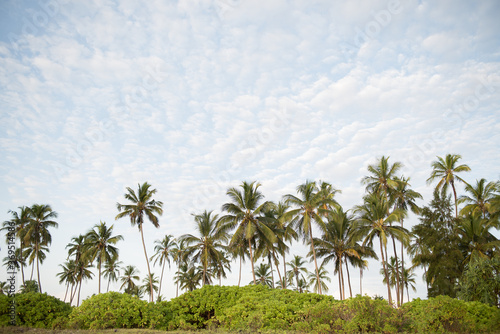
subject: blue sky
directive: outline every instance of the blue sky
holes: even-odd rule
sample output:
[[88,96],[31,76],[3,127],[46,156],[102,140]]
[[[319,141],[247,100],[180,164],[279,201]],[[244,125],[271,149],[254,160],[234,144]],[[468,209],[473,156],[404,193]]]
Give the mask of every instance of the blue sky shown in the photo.
[[[449,153],[461,154],[473,171],[462,177],[471,182],[483,177],[490,181],[499,179],[500,107],[500,4],[496,1],[257,1],[231,0],[147,1],[1,1],[0,5],[0,185],[0,220],[10,220],[9,210],[35,203],[50,204],[58,214],[59,229],[52,231],[53,242],[41,273],[44,290],[62,298],[65,290],[54,277],[67,256],[65,247],[72,237],[86,232],[101,220],[114,225],[115,232],[125,237],[119,245],[122,262],[136,265],[144,278],[147,272],[138,231],[126,219],[115,221],[117,202],[122,202],[126,187],[147,181],[158,190],[157,199],[165,203],[159,229],[144,227],[149,256],[153,250],[153,242],[167,234],[180,235],[193,232],[192,213],[219,209],[228,199],[224,192],[242,181],[259,181],[266,199],[277,201],[307,179],[328,181],[343,192],[336,198],[346,210],[360,203],[364,190],[360,182],[368,166],[383,155],[404,163],[403,175],[411,177],[412,187],[424,195],[423,205],[431,199],[432,187],[426,184],[434,158]],[[385,295],[378,263],[373,262],[364,276],[364,293]],[[176,294],[171,281],[173,270],[167,274],[163,292],[168,299]],[[97,291],[97,279],[82,288],[84,297]],[[426,297],[426,290],[418,272],[416,296]],[[238,265],[234,262],[233,273],[223,284],[237,284]],[[295,242],[291,254],[306,255],[306,249]],[[337,279],[333,277],[329,293],[338,296]],[[358,274],[353,270],[353,292],[358,293]],[[251,281],[250,266],[246,264],[244,282]],[[410,217],[408,227],[417,222],[416,217]]]

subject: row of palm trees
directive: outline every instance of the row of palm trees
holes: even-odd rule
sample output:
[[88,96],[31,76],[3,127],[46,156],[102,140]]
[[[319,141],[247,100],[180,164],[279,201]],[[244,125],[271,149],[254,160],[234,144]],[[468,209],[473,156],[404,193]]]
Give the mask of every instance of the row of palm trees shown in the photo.
[[[362,204],[346,211],[334,198],[340,191],[325,181],[307,181],[297,187],[296,194],[286,194],[279,203],[265,201],[258,182],[244,182],[238,187],[232,187],[227,190],[228,202],[222,205],[220,215],[208,210],[194,216],[195,233],[174,238],[171,234],[155,242],[155,254],[148,258],[142,223],[148,221],[158,228],[163,203],[153,198],[157,191],[147,183],[139,184],[136,192],[128,187],[125,196],[126,204],[117,203],[117,219],[128,217],[131,224],[139,229],[148,271],[142,287],[137,286],[138,275],[134,266],[128,266],[121,277],[122,287],[127,293],[148,294],[151,302],[156,292],[160,297],[165,267],[174,262],[177,268],[174,278],[177,288],[190,290],[225,278],[233,260],[239,260],[239,286],[241,282],[242,263],[248,259],[251,265],[252,283],[270,282],[273,287],[276,279],[261,278],[268,272],[278,274],[277,287],[286,288],[293,284],[295,289],[306,290],[305,277],[302,283],[297,275],[286,268],[293,267],[286,259],[292,241],[302,239],[309,248],[309,256],[314,264],[314,284],[307,282],[320,294],[326,291],[326,266],[333,262],[333,272],[338,278],[340,300],[346,297],[346,280],[352,297],[349,266],[359,268],[361,278],[368,258],[381,259],[383,280],[387,284],[388,300],[392,303],[392,290],[395,289],[395,300],[398,307],[403,301],[404,291],[412,281],[412,267],[405,264],[405,248],[412,256],[421,251],[414,246],[416,240],[403,224],[410,211],[419,214],[420,208],[415,202],[423,196],[411,189],[410,179],[398,174],[403,166],[399,162],[389,163],[389,157],[382,157],[374,164],[368,166],[369,175],[361,179],[367,190]],[[122,237],[112,235],[112,228],[101,222],[86,234],[73,238],[68,247],[68,259],[59,275],[61,282],[66,282],[72,302],[78,289],[78,303],[82,281],[92,277],[91,266],[96,262],[101,293],[101,273],[109,282],[118,280],[120,264],[116,244]],[[472,187],[456,174],[471,170],[467,165],[459,165],[460,156],[449,154],[444,158],[438,157],[431,165],[433,169],[427,183],[438,181],[436,188],[445,190],[451,186],[455,201],[455,215],[459,217],[458,204],[465,204],[460,213],[464,218],[479,214],[488,228],[498,228],[500,184],[481,179]],[[37,219],[45,228],[35,234],[36,209],[36,205],[28,209],[23,207],[19,213],[13,212],[12,220],[3,224],[15,222],[17,236],[21,242],[20,270],[29,252],[29,264],[37,263],[38,281],[40,285],[39,266],[50,243],[50,235],[47,228],[58,225],[49,219],[58,216],[51,210]],[[457,197],[455,182],[464,182],[467,195]],[[159,280],[151,273],[150,262],[162,266]],[[254,265],[259,259],[268,260],[256,269]],[[378,253],[374,248],[374,240],[379,242]],[[393,255],[387,251],[391,245]],[[318,267],[318,259],[323,261]]]

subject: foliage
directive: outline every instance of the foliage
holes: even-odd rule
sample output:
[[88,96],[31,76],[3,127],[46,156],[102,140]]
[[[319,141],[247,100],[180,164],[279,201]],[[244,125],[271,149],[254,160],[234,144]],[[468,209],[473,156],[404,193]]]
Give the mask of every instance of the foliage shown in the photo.
[[478,258],[470,262],[463,274],[460,280],[457,296],[461,299],[468,301],[477,301],[495,306],[500,306],[500,256],[496,256],[491,259],[485,258]]
[[433,297],[441,295],[456,296],[456,288],[463,269],[461,264],[463,260],[463,255],[459,248],[459,236],[456,232],[456,220],[453,216],[453,205],[450,198],[442,191],[435,190],[434,197],[429,206],[423,208],[421,214],[420,223],[412,227],[412,231],[414,238],[419,240],[420,245],[425,251],[415,256],[413,261],[422,265],[428,266],[426,277],[428,289],[428,297]]
[[74,309],[70,316],[70,327],[85,329],[125,328],[143,328],[161,326],[161,318],[166,316],[164,307],[154,307],[155,303],[148,303],[138,298],[125,293],[111,292],[95,295],[83,301],[81,306]]
[[16,325],[39,328],[50,328],[54,327],[56,323],[61,321],[61,318],[67,318],[72,309],[70,305],[61,301],[57,298],[46,294],[47,293],[27,292],[28,293],[17,294],[13,297],[4,296],[0,296],[0,326],[5,326],[9,324],[11,320],[9,310],[12,300],[11,298],[15,298],[16,320]]
[[500,329],[500,310],[490,306],[476,302],[470,303],[452,298],[448,296],[440,296],[426,300],[416,299],[409,303],[403,304],[402,309],[406,323],[405,329],[410,332],[430,332],[435,333],[458,332],[470,332],[474,333],[485,332],[492,332]]

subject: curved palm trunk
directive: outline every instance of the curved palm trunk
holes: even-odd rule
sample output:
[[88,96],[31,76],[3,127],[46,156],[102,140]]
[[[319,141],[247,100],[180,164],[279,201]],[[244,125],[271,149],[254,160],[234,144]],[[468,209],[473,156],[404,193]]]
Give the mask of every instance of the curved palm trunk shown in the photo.
[[396,249],[395,240],[393,236],[391,236],[393,244],[393,249],[396,262],[396,269],[395,267],[396,275],[396,296],[397,304],[398,308],[402,303],[402,299],[400,297],[400,276],[399,272],[400,268],[399,267],[399,263]]
[[273,266],[271,259],[269,257],[269,261],[271,270],[272,284],[272,288],[275,289],[274,279]]
[[82,284],[82,280],[80,280],[80,285],[78,291],[77,307],[79,306],[80,298],[81,288]]
[[67,301],[66,300],[69,288],[69,281],[67,281],[66,285],[66,289],[65,296],[63,302]]
[[242,256],[240,256],[240,263],[239,274],[238,287],[240,287],[241,278],[242,266]]
[[146,259],[147,266],[148,270],[150,287],[151,294],[150,295],[150,300],[152,303],[153,299],[153,287],[152,283],[151,274],[148,257],[147,254],[144,240],[143,233],[142,223],[141,222],[139,229],[140,227],[141,236],[144,252]]
[[109,291],[109,289],[111,278],[110,276],[108,279],[107,290],[108,293]]
[[251,239],[248,239],[249,246],[249,250],[250,254],[251,264],[253,279],[254,285],[256,285],[256,281],[254,269],[253,253],[252,250]]
[[21,270],[22,278],[22,282],[23,286],[25,284],[24,267],[23,263],[24,263],[23,253],[24,245],[21,237],[20,247],[21,250],[20,253],[21,266],[20,264]]
[[283,252],[283,261],[284,268],[283,283],[282,285],[284,290],[285,288],[286,290],[287,284],[286,274],[287,275],[286,269],[286,265],[285,252]]
[[[401,242],[401,272],[403,272],[404,268],[404,249],[403,242]],[[401,296],[401,300],[403,304],[404,291],[404,287],[405,286],[401,287],[401,292],[400,290]],[[401,227],[403,227],[403,221],[401,218]]]
[[348,267],[348,265],[347,260],[345,263],[347,275],[349,290],[350,294],[350,298],[352,298],[352,291],[350,279],[350,275]]
[[34,279],[33,278],[35,263],[35,261],[32,262],[32,267],[31,271],[30,280]]
[[362,285],[363,269],[361,265],[360,270],[360,293],[361,297],[363,295],[362,292]]
[[98,292],[100,295],[101,291],[101,265],[102,261],[98,263],[98,273],[99,277],[98,284],[99,285],[98,288]]
[[451,184],[454,196],[455,202],[456,218],[458,218],[458,214],[457,201],[457,196],[456,191],[454,185],[454,183],[453,178],[450,182],[450,184]]
[[387,284],[388,292],[388,297],[389,305],[392,305],[392,299],[390,286],[389,277],[387,269],[384,255],[384,251],[382,243],[382,240],[380,240],[380,247],[382,259],[382,262],[386,280]]
[[38,253],[37,254],[37,274],[38,278],[39,292],[42,293],[43,293],[42,290],[40,278],[39,264],[39,260]]
[[318,287],[318,291],[320,295],[322,294],[321,283],[320,281],[318,269],[316,255],[315,249],[313,241],[312,229],[312,225],[309,230],[310,232],[310,238],[311,246],[313,253],[316,274]]
[[[277,257],[275,256],[275,252],[273,249],[273,258],[275,262],[275,264],[279,278],[280,282],[282,282],[282,290],[283,288],[283,282],[281,274],[279,268],[279,264],[277,260]],[[274,282],[274,279],[273,280]]]
[[165,262],[165,260],[163,263],[161,275],[160,280],[159,287],[158,296],[162,295],[161,294],[162,280],[164,272]]

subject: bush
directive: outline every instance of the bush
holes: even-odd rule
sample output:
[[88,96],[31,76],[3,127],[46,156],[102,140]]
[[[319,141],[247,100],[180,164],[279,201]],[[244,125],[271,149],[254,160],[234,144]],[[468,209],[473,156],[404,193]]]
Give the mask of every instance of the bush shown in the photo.
[[[47,293],[28,292],[28,293],[15,294],[16,316],[16,324],[19,326],[23,326],[39,328],[52,328],[55,321],[60,318],[67,318],[72,309],[70,305],[62,301],[55,297],[45,294]],[[10,297],[5,296],[1,296],[0,301],[0,323],[2,327],[10,324],[10,314],[8,313],[11,300]]]
[[409,303],[403,304],[402,309],[403,313],[407,320],[406,330],[413,332],[432,332],[436,333],[459,332],[471,332],[475,333],[482,332],[493,332],[500,329],[500,311],[494,307],[477,302],[467,302],[446,296],[440,296],[426,300],[416,299]]
[[145,328],[151,326],[151,318],[154,318],[154,325],[157,326],[159,317],[154,307],[148,306],[147,302],[133,296],[116,292],[102,293],[104,294],[95,295],[83,301],[81,306],[74,309],[70,316],[69,325],[74,328],[88,329],[125,328]]

